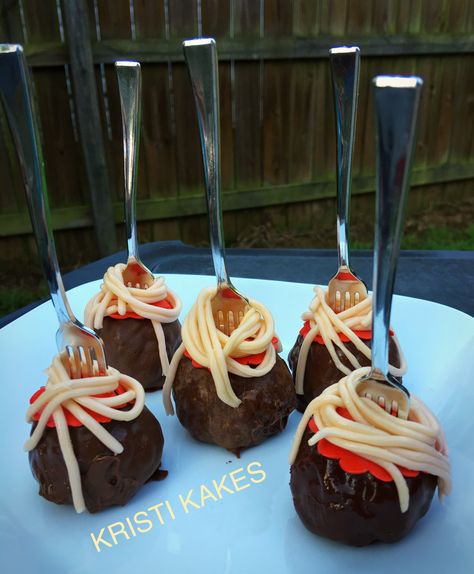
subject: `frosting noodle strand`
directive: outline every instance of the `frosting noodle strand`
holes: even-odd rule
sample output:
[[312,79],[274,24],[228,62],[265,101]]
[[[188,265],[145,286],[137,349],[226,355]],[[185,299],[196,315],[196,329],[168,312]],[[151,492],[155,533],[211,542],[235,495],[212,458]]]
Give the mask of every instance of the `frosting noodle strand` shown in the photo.
[[[82,407],[114,420],[127,421],[133,420],[142,412],[144,405],[144,389],[135,379],[121,373],[112,367],[108,367],[106,375],[75,379],[71,379],[61,359],[60,355],[56,355],[47,371],[48,379],[45,390],[29,407],[26,414],[27,422],[32,422],[34,415],[43,408],[36,428],[23,447],[27,451],[34,449],[40,441],[49,418],[53,417],[62,454],[66,465],[73,502],[76,512],[81,513],[86,509],[82,491],[79,465],[75,455],[66,420],[64,409],[71,413],[94,435],[115,454],[123,452],[123,445],[115,438]],[[94,396],[115,391],[119,384],[125,389],[124,393],[110,397],[102,397]],[[134,401],[133,406],[128,410],[120,410],[116,408]]]
[[[123,315],[131,311],[151,321],[156,335],[163,374],[166,376],[169,366],[162,323],[170,323],[178,319],[182,306],[180,299],[171,291],[167,287],[163,277],[156,277],[153,285],[146,289],[125,286],[123,279],[123,272],[126,267],[122,262],[113,267],[109,267],[105,274],[100,288],[100,292],[89,301],[86,307],[84,315],[84,321],[87,326],[96,330],[102,329],[104,317],[116,314]],[[159,307],[152,304],[167,299],[173,307],[170,309]]]
[[[228,336],[216,327],[212,312],[211,302],[216,292],[216,287],[210,287],[202,290],[185,319],[182,328],[182,336],[183,342],[174,355],[163,388],[163,400],[167,414],[174,414],[171,398],[171,390],[178,365],[185,351],[199,364],[209,369],[213,378],[219,398],[228,405],[236,409],[242,401],[235,395],[230,382],[229,372],[247,378],[264,376],[275,366],[276,352],[272,342],[274,335],[274,325],[272,316],[262,304],[254,300],[250,300],[250,308],[241,321],[240,325]],[[241,364],[235,359],[264,352],[263,361],[256,367]]]
[[[310,321],[310,331],[306,334],[302,343],[298,359],[295,381],[296,392],[303,395],[303,383],[306,364],[311,345],[317,335],[321,336],[335,365],[343,374],[347,375],[354,369],[362,368],[359,361],[346,347],[339,337],[339,333],[343,333],[366,358],[371,359],[371,349],[353,332],[360,330],[370,330],[372,319],[372,298],[368,297],[356,305],[340,313],[335,313],[326,301],[326,292],[317,285],[314,289],[316,294],[311,303],[309,309],[302,316],[303,321]],[[390,365],[390,373],[399,378],[407,372],[406,362],[398,341],[394,335],[400,358],[400,368]],[[353,368],[348,367],[340,360],[335,347],[340,349]]]
[[[409,493],[406,481],[397,466],[402,466],[408,469],[428,473],[438,477],[438,492],[441,499],[451,492],[451,481],[447,447],[443,432],[436,418],[421,400],[411,395],[411,407],[408,420],[403,420],[390,414],[366,397],[358,396],[355,389],[357,382],[370,372],[370,367],[363,367],[342,378],[339,382],[325,389],[322,394],[309,403],[299,424],[290,454],[290,465],[294,462],[305,430],[312,416],[319,431],[310,438],[307,445],[314,445],[323,438],[340,447],[359,455],[383,468],[392,476],[398,493],[401,511],[405,512],[409,505]],[[336,412],[340,406],[348,410],[353,420],[348,420]]]

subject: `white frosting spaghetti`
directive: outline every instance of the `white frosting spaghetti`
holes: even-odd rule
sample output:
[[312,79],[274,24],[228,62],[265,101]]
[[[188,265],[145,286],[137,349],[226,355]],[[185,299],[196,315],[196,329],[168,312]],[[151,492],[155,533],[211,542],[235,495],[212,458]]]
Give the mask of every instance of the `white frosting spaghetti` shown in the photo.
[[[264,376],[275,366],[276,352],[272,342],[275,333],[273,319],[268,310],[261,303],[250,299],[250,308],[241,321],[240,325],[228,336],[216,327],[212,312],[211,301],[216,293],[216,287],[210,287],[202,290],[185,319],[182,328],[182,343],[173,357],[163,388],[163,400],[167,414],[174,414],[171,398],[171,390],[178,365],[185,351],[200,365],[209,369],[213,378],[219,398],[228,405],[234,408],[238,407],[242,401],[234,394],[229,378],[229,373],[249,378]],[[235,359],[264,352],[263,362],[254,367],[240,363]]]
[[[347,375],[353,370],[362,367],[354,354],[350,352],[340,338],[339,333],[343,333],[366,358],[371,360],[371,349],[353,332],[360,330],[371,330],[372,314],[372,298],[368,297],[356,305],[340,313],[335,313],[326,301],[326,291],[317,286],[313,289],[316,294],[311,303],[308,311],[302,314],[303,321],[309,321],[310,330],[304,337],[299,354],[295,379],[295,386],[297,394],[303,394],[303,384],[307,358],[312,344],[316,336],[320,335],[335,365],[343,374]],[[400,360],[400,367],[389,366],[392,375],[400,377],[406,373],[407,368],[405,359],[397,339],[393,336],[398,349]],[[350,368],[339,359],[335,346],[341,351],[351,366]]]
[[[52,416],[54,421],[62,454],[66,465],[73,502],[76,512],[81,513],[86,509],[81,484],[80,470],[73,448],[64,411],[68,411],[73,415],[94,435],[115,454],[123,452],[123,445],[115,438],[82,407],[113,420],[128,421],[135,419],[142,411],[144,406],[144,388],[134,379],[121,373],[109,366],[106,375],[77,379],[71,379],[59,355],[55,355],[51,366],[47,369],[48,379],[45,389],[27,409],[26,420],[31,423],[36,412],[43,408],[36,427],[24,446],[27,452],[36,447],[42,436],[48,420]],[[96,395],[115,391],[119,384],[125,389],[124,393],[110,397],[97,397]],[[118,410],[116,407],[133,402],[133,406],[128,410]]]
[[[379,465],[391,475],[397,488],[401,511],[405,512],[409,505],[409,490],[405,479],[398,466],[417,471],[425,472],[438,477],[438,491],[440,498],[451,493],[451,481],[447,447],[442,429],[436,418],[422,401],[411,394],[411,406],[408,421],[392,416],[370,399],[357,395],[355,388],[358,381],[370,372],[370,367],[363,367],[342,378],[339,382],[325,389],[322,394],[309,403],[299,424],[290,454],[290,465],[294,462],[305,430],[312,416],[319,431],[307,442],[311,446],[324,438],[332,443]],[[336,412],[339,407],[347,408],[353,420],[349,420]]]
[[[102,328],[104,317],[115,314],[123,315],[131,311],[151,321],[155,332],[162,369],[164,376],[168,373],[169,365],[162,323],[169,323],[178,319],[182,306],[180,299],[171,291],[167,287],[163,277],[157,277],[151,287],[145,289],[129,287],[124,284],[123,277],[123,272],[126,266],[123,262],[107,269],[99,293],[90,300],[85,308],[84,321],[87,326],[96,330]],[[171,309],[160,307],[152,304],[167,299],[172,306]]]

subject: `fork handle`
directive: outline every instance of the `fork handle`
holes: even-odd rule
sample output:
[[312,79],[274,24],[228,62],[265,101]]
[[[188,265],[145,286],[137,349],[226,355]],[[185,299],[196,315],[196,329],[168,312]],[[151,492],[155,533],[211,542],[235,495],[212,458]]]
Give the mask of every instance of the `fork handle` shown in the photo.
[[33,100],[31,96],[28,72],[22,47],[14,44],[2,44],[0,48],[0,93],[17,150],[24,181],[30,217],[41,263],[48,285],[52,301],[60,323],[75,319],[66,297],[57,257],[51,223],[43,161],[38,130],[34,113]]
[[225,260],[225,253],[221,198],[220,163],[219,106],[218,65],[216,46],[214,39],[202,39],[190,40],[183,42],[183,50],[191,81],[195,102],[199,128],[202,152],[207,204],[208,208],[211,251],[218,285],[229,284],[229,280]]
[[404,214],[409,184],[410,169],[413,155],[416,126],[422,81],[419,77],[377,76],[373,81],[376,129],[376,221],[374,266],[372,335],[372,369],[386,376],[389,374],[388,352],[389,330],[392,298],[404,219]]
[[330,63],[333,88],[336,132],[337,182],[337,231],[338,261],[339,267],[344,266],[350,267],[349,262],[349,215],[352,160],[354,144],[360,68],[360,51],[358,47],[338,47],[330,50]]
[[116,61],[115,67],[118,83],[121,106],[123,135],[124,161],[125,220],[128,256],[139,260],[136,218],[136,205],[137,171],[140,134],[141,112],[141,70],[139,62],[129,61]]

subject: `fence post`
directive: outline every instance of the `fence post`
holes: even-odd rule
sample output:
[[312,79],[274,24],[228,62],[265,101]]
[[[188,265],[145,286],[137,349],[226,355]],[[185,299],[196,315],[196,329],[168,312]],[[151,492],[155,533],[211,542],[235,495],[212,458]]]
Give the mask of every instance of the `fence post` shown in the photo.
[[63,0],[70,62],[75,104],[79,128],[79,134],[86,170],[86,174],[90,195],[95,233],[98,247],[101,257],[116,251],[116,237],[104,144],[100,116],[87,13],[84,0]]

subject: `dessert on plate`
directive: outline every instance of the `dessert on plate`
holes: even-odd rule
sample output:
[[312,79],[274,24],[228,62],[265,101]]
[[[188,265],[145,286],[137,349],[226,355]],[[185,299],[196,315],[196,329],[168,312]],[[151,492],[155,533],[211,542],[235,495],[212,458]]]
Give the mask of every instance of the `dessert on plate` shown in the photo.
[[84,321],[87,326],[94,329],[103,341],[109,363],[115,366],[120,372],[136,378],[147,391],[162,388],[164,379],[168,372],[170,360],[174,352],[181,342],[179,316],[181,309],[181,300],[167,287],[163,277],[156,277],[152,285],[145,289],[124,284],[123,273],[127,266],[122,262],[106,270],[99,292],[87,304],[84,315]]
[[155,277],[140,260],[135,212],[137,182],[138,144],[140,140],[141,110],[141,68],[138,62],[118,60],[115,64],[120,97],[122,117],[124,157],[125,226],[128,253],[127,264],[117,264],[106,271],[99,293],[90,300],[85,310],[85,324],[96,331],[103,341],[109,362],[121,372],[138,379],[146,390],[160,390],[169,367],[169,361],[180,342],[180,326],[178,319],[182,305],[177,296],[168,289],[163,277]]
[[[303,314],[304,324],[289,355],[288,360],[293,373],[298,401],[297,407],[302,413],[309,403],[325,389],[353,370],[370,364],[372,341],[372,299],[368,294],[366,286],[357,276],[350,265],[349,234],[349,217],[351,173],[360,69],[360,49],[356,46],[339,46],[329,50],[329,54],[334,100],[337,142],[337,168],[336,172],[337,194],[337,234],[338,272],[329,282],[327,290],[316,287],[314,297],[307,312]],[[406,371],[406,364],[396,338],[392,331],[389,346],[389,358],[392,375],[399,377]]]
[[275,336],[273,318],[267,309],[259,302],[250,299],[248,310],[230,336],[217,328],[213,317],[211,303],[217,291],[214,286],[202,290],[184,321],[182,329],[182,343],[173,357],[163,390],[163,400],[167,414],[174,414],[171,393],[174,399],[178,419],[194,438],[200,441],[219,445],[237,454],[242,449],[256,445],[285,428],[289,414],[294,410],[296,401],[294,388],[289,371],[285,363],[277,354],[281,344]]
[[167,473],[160,469],[164,440],[160,424],[144,404],[144,389],[139,382],[109,366],[105,375],[71,379],[64,355],[56,355],[47,371],[48,379],[45,387],[41,387],[30,399],[30,406],[27,412],[27,420],[33,423],[30,437],[25,444],[33,474],[39,483],[39,494],[48,500],[60,504],[73,504],[77,513],[87,510],[94,513],[114,505],[125,505],[146,481],[163,479]]
[[[305,526],[316,534],[359,547],[376,541],[393,542],[405,536],[428,511],[436,488],[441,498],[450,493],[451,481],[447,446],[441,426],[425,404],[408,392],[394,375],[389,366],[390,313],[403,225],[403,212],[407,197],[410,165],[414,147],[414,135],[422,81],[418,77],[378,76],[373,81],[376,121],[377,180],[376,193],[376,218],[374,250],[374,279],[371,366],[354,368],[309,403],[300,422],[290,455],[291,473],[290,485],[296,510]],[[324,307],[324,295],[321,290],[315,312],[320,306],[324,310],[309,336],[309,345],[315,332],[319,329],[323,338],[340,348],[338,331],[328,338],[330,324],[326,317],[331,317],[339,332],[351,339],[351,329],[363,327],[364,323],[347,324],[334,322],[344,314],[331,315],[332,310]],[[352,306],[343,319],[351,320]]]
[[[292,371],[297,395],[297,409],[303,412],[309,403],[325,389],[338,382],[341,377],[361,367],[370,365],[371,358],[372,326],[372,297],[370,296],[350,308],[338,313],[331,308],[327,299],[327,289],[315,286],[315,295],[308,309],[302,316],[304,324],[288,357],[288,361]],[[395,333],[391,330],[389,344],[390,374],[401,379],[407,369],[406,361]]]
[[441,499],[451,490],[450,470],[446,442],[440,425],[426,405],[412,395],[408,421],[393,415],[368,398],[359,396],[355,388],[358,381],[370,372],[370,367],[363,367],[342,378],[338,383],[326,389],[308,405],[298,427],[290,455],[291,473],[290,485],[296,510],[305,526],[316,534],[351,545],[362,546],[375,541],[394,542],[405,536],[429,509],[436,488]]

